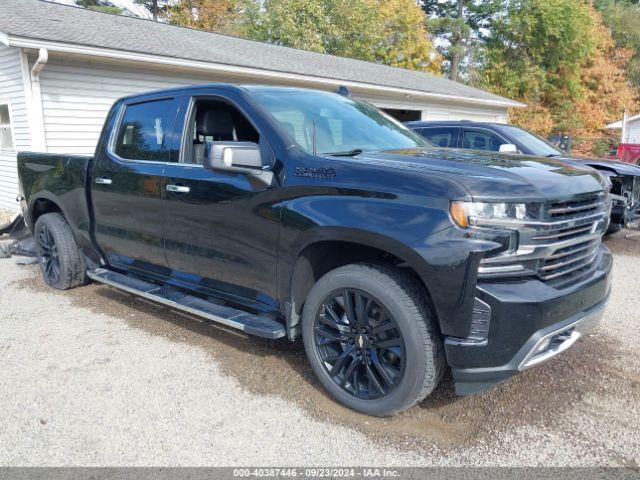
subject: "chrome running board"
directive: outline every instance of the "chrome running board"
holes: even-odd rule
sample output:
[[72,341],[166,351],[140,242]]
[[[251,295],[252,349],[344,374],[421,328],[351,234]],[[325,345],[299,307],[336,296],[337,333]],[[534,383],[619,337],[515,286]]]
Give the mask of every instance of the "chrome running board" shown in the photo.
[[177,310],[189,313],[244,332],[249,334],[271,339],[277,339],[286,336],[285,325],[269,317],[253,314],[216,303],[186,293],[181,290],[171,286],[155,284],[144,280],[104,268],[89,269],[86,275],[93,280],[168,306]]

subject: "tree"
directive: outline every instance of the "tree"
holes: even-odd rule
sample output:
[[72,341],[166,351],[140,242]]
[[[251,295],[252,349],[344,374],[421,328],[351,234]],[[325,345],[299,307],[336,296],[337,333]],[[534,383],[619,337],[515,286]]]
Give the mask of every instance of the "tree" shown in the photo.
[[627,66],[634,53],[631,49],[617,48],[609,30],[604,26],[599,15],[596,15],[595,35],[598,43],[598,47],[594,56],[589,59],[581,73],[581,78],[585,91],[583,97],[576,103],[575,108],[581,119],[582,125],[575,135],[584,139],[577,144],[577,150],[581,153],[603,153],[611,150],[606,137],[602,131],[603,126],[620,118],[625,108],[630,108],[636,111],[640,105],[638,97],[638,91],[630,85],[626,72]]
[[597,9],[601,12],[603,19],[605,25],[610,28],[616,47],[631,51],[631,57],[626,68],[629,79],[636,88],[640,89],[640,3],[633,0],[599,0],[594,2]]
[[240,13],[239,0],[175,0],[170,6],[164,8],[162,13],[165,19],[171,23],[192,28],[223,33],[236,33],[236,29],[234,25],[237,20]]
[[481,71],[484,85],[492,91],[528,103],[528,109],[513,112],[511,121],[545,135],[552,131],[566,133],[582,139],[582,145],[578,145],[578,152],[585,153],[593,149],[598,138],[603,138],[602,128],[605,124],[618,118],[623,108],[636,103],[635,93],[627,81],[625,69],[630,57],[630,51],[615,47],[609,30],[603,26],[601,16],[590,3],[580,0],[521,0],[510,4],[507,15],[494,22],[494,27],[486,43],[486,63]]
[[92,10],[115,14],[121,14],[125,13],[123,9],[114,5],[111,1],[107,0],[75,0],[76,5],[85,8]]
[[136,4],[140,5],[150,12],[151,16],[154,21],[158,21],[158,18],[162,18],[166,17],[168,13],[175,3],[175,0],[134,0]]
[[485,86],[494,92],[513,98],[520,99],[531,105],[540,105],[550,112],[555,127],[564,130],[570,130],[579,126],[579,120],[572,106],[582,96],[581,71],[585,63],[596,51],[597,41],[594,35],[594,22],[591,8],[583,0],[521,0],[510,3],[506,14],[493,22],[492,32],[486,41],[486,61],[482,69],[482,79]]
[[424,23],[425,15],[414,0],[134,0],[156,14],[157,18],[172,24],[233,35],[301,49],[377,62],[395,66],[439,73],[441,65],[440,58],[434,50]]
[[265,0],[261,6],[259,1],[250,0],[245,2],[245,17],[243,21],[243,36],[256,40],[323,53],[335,54],[368,60],[374,60],[374,46],[377,39],[373,24],[378,18],[372,3],[365,0],[353,0],[348,2],[337,0]]
[[377,20],[383,25],[381,30],[375,29],[381,35],[377,40],[379,46],[376,51],[374,60],[388,65],[415,70],[424,70],[440,74],[442,65],[440,56],[434,55],[434,50],[426,28],[424,13],[414,0],[377,0],[372,2],[377,13]]
[[496,16],[505,10],[507,1],[503,0],[489,0],[485,1],[469,0],[422,0],[422,7],[427,16],[427,29],[440,40],[438,50],[445,60],[445,65],[449,78],[453,80],[459,80],[464,66],[471,70],[474,66],[474,53],[482,44]]
[[296,48],[377,62],[412,69],[438,71],[440,67],[424,25],[424,14],[413,0],[245,0],[242,7],[243,13],[240,28],[241,35],[253,39]]

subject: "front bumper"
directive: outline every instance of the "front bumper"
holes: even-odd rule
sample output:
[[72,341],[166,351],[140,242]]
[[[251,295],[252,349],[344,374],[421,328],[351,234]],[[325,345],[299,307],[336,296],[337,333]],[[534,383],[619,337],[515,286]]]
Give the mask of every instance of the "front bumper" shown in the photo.
[[537,279],[522,279],[518,281],[479,283],[476,289],[476,297],[491,308],[489,330],[487,341],[482,343],[466,343],[454,338],[445,338],[445,350],[456,384],[456,393],[464,395],[483,391],[507,379],[521,371],[544,362],[569,348],[583,335],[597,324],[602,315],[610,291],[611,253],[602,245],[597,267],[589,278],[568,288],[558,290]]

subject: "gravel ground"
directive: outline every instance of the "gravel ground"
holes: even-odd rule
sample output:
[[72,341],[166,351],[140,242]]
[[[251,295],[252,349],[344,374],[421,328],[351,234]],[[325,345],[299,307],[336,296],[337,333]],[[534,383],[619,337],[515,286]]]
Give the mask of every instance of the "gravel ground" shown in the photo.
[[640,296],[640,244],[619,234],[607,241],[615,255],[614,290],[602,325],[565,354],[490,391],[471,397],[455,397],[450,378],[422,404],[393,419],[374,419],[343,409],[325,395],[309,370],[301,345],[245,337],[96,284],[65,292],[54,291],[44,286],[36,266],[16,266],[14,259],[0,260],[0,465],[98,466],[365,465],[406,466],[458,465],[541,466],[638,466],[640,459],[640,332],[637,303]]

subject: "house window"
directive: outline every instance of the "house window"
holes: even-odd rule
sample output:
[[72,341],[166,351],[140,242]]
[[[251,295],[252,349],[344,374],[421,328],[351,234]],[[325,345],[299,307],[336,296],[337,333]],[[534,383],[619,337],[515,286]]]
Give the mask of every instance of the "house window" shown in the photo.
[[9,107],[7,104],[0,104],[0,149],[13,149],[14,147],[13,137]]

